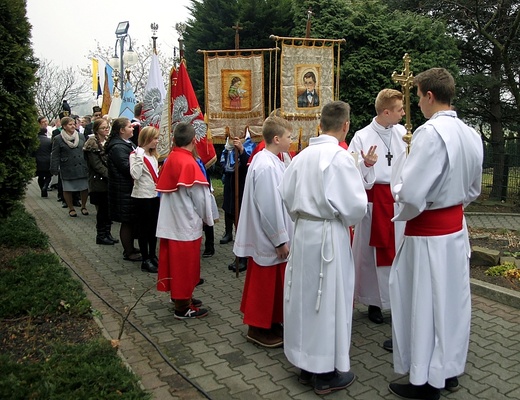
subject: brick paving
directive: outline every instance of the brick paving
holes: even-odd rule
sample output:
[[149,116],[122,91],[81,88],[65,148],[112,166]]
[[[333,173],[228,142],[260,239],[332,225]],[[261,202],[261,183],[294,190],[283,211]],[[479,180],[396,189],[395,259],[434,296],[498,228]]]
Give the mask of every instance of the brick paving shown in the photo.
[[[140,264],[122,260],[122,245],[105,246],[95,245],[95,208],[89,204],[90,216],[71,218],[56,200],[56,191],[50,192],[47,199],[40,198],[37,184],[34,180],[29,186],[25,202],[26,209],[34,215],[40,228],[49,235],[51,246],[83,283],[94,308],[101,315],[100,321],[107,337],[116,339],[121,328],[121,318],[117,313],[125,313],[143,295],[136,307],[131,312],[121,338],[120,353],[134,372],[140,376],[143,387],[160,400],[177,399],[318,399],[311,388],[297,383],[297,370],[286,359],[282,349],[264,349],[247,342],[239,308],[245,274],[241,274],[238,279],[226,267],[233,260],[232,244],[222,245],[217,243],[223,232],[223,221],[216,225],[216,256],[202,260],[202,275],[207,282],[195,290],[195,297],[201,298],[210,315],[199,320],[180,321],[174,320],[168,294],[155,291],[155,275],[140,272]],[[520,310],[473,294],[472,332],[466,372],[460,379],[461,389],[453,395],[443,391],[442,398],[462,400],[469,399],[520,399]],[[352,370],[357,376],[356,382],[348,389],[323,397],[329,399],[350,398],[362,400],[396,399],[387,389],[388,382],[407,379],[394,373],[392,367],[392,355],[381,348],[381,343],[391,335],[390,314],[385,312],[385,324],[376,325],[367,320],[367,307],[359,305],[354,310],[351,354]],[[467,218],[469,226],[499,227],[520,229],[520,215],[505,215],[470,214]],[[114,223],[113,232],[116,237],[119,225]]]

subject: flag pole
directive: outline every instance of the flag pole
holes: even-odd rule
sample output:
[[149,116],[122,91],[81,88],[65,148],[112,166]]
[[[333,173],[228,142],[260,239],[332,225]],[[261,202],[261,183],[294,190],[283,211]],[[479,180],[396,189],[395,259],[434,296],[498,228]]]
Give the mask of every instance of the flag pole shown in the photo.
[[[235,229],[235,235],[238,228],[238,224],[240,208],[239,199],[239,154],[238,149],[234,146],[235,161],[234,170],[234,195],[235,207],[234,209],[235,213],[234,217]],[[239,36],[239,32],[242,28],[237,20],[236,24],[231,28],[235,29],[235,50],[239,50],[239,42],[240,38]],[[239,258],[235,256],[235,273],[237,279],[239,276]]]

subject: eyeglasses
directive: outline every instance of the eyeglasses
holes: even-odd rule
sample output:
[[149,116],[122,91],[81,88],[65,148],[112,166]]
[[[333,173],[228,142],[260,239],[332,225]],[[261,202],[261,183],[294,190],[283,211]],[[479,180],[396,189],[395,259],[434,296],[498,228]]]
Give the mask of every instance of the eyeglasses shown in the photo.
[[110,128],[107,126],[103,126],[98,129],[100,130],[107,130]]

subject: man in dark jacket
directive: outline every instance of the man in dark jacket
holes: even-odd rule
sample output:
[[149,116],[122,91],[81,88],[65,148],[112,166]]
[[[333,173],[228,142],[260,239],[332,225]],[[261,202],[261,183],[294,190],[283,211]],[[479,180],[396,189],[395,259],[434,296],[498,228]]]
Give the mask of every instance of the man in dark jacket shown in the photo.
[[[38,135],[38,137],[40,144],[34,155],[36,162],[36,175],[38,178],[38,182],[41,192],[41,197],[48,197],[48,191],[52,176],[50,172],[50,168],[52,144],[51,139],[47,135],[47,128],[40,128]],[[38,123],[47,118],[44,117],[38,117]]]

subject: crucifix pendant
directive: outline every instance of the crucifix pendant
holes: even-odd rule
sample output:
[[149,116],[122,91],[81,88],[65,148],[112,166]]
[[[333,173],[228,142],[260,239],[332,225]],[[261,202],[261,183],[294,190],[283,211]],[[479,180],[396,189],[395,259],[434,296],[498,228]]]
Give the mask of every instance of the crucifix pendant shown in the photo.
[[390,152],[389,150],[387,154],[385,157],[387,158],[388,162],[388,166],[391,166],[391,161],[393,157],[393,156]]

